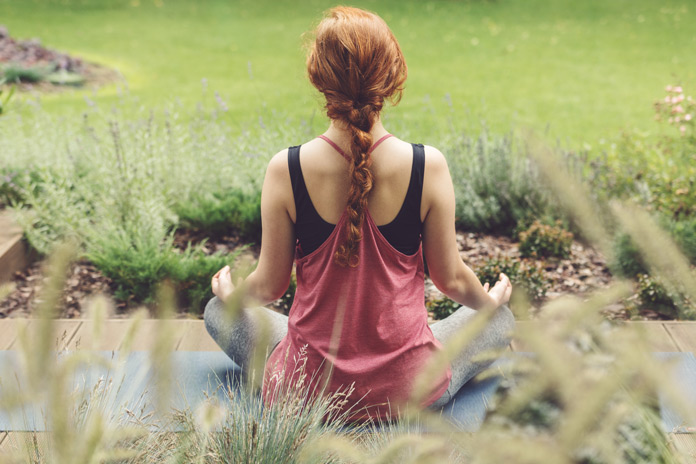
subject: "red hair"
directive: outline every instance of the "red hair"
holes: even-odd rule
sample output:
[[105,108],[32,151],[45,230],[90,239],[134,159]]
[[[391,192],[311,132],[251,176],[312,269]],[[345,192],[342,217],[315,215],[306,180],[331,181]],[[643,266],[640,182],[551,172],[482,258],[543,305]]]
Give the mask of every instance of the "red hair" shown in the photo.
[[373,142],[370,131],[382,108],[385,100],[390,100],[394,105],[400,100],[407,74],[407,67],[399,45],[386,23],[374,13],[352,7],[336,7],[329,10],[315,30],[315,38],[310,47],[307,59],[307,68],[310,81],[326,98],[326,109],[328,117],[345,123],[351,134],[351,185],[347,207],[348,213],[345,241],[336,253],[336,259],[339,264],[357,266],[359,259],[357,255],[358,243],[362,238],[361,230],[367,206],[367,196],[372,188],[373,182],[368,151]]

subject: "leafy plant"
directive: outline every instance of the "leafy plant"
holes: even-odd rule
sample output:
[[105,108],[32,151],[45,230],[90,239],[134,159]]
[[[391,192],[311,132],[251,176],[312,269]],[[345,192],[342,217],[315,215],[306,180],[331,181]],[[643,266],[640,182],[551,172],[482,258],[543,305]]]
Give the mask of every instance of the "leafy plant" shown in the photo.
[[536,220],[527,230],[520,233],[520,242],[519,249],[521,256],[534,258],[541,257],[550,257],[565,258],[569,257],[573,240],[573,234],[565,230],[561,226],[560,221],[554,226],[543,224]]
[[640,274],[638,277],[638,294],[643,307],[657,312],[668,318],[675,319],[690,318],[696,315],[696,306],[685,292],[673,287],[668,288],[660,279],[647,274]]
[[692,263],[696,263],[696,217],[692,217],[679,220],[670,220],[666,221],[666,229],[669,230],[672,235],[684,254]]
[[614,237],[613,246],[614,253],[613,256],[613,261],[609,264],[613,274],[621,276],[634,278],[639,274],[647,272],[647,267],[642,257],[638,248],[627,233],[619,233]]
[[2,70],[2,75],[4,80],[10,83],[22,83],[20,82],[36,83],[42,81],[50,71],[50,68],[38,67],[25,67],[21,65],[10,64],[5,66]]
[[540,183],[536,167],[513,135],[493,136],[484,132],[477,139],[463,134],[458,136],[444,146],[454,183],[456,203],[456,222],[458,227],[471,231],[493,231],[511,234],[519,221],[529,216],[559,215],[552,198]]
[[91,251],[86,255],[115,285],[114,297],[118,300],[130,303],[155,303],[159,284],[165,281],[169,281],[179,299],[179,306],[195,313],[201,313],[205,303],[212,295],[210,288],[210,278],[218,270],[228,264],[233,265],[241,250],[229,255],[216,254],[206,255],[202,250],[202,244],[196,247],[189,246],[181,253],[173,247],[171,234],[161,243],[157,242],[155,237],[121,235],[116,237],[105,237],[102,242],[92,242]]
[[175,208],[180,220],[181,227],[204,230],[213,236],[220,236],[227,233],[238,233],[242,238],[260,243],[261,233],[260,190],[252,187],[249,192],[239,189],[199,193],[195,191],[188,200],[178,204]]
[[429,311],[433,313],[433,317],[437,320],[441,320],[444,319],[452,314],[458,310],[462,306],[445,296],[438,299],[426,302],[426,307]]
[[499,278],[500,273],[505,273],[510,279],[513,286],[513,295],[515,292],[515,285],[522,289],[526,296],[533,301],[541,301],[545,296],[550,284],[541,267],[532,261],[528,260],[515,260],[507,256],[499,256],[489,260],[481,267],[475,270],[479,280],[483,283],[487,282],[492,286]]

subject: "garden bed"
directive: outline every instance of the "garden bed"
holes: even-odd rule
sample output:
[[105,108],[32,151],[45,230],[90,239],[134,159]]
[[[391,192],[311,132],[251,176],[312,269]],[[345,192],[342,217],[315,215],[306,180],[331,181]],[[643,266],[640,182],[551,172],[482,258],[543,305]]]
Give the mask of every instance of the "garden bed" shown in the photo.
[[[593,249],[576,241],[572,243],[570,256],[565,259],[532,260],[534,265],[542,269],[544,277],[548,285],[545,297],[534,305],[529,312],[532,317],[537,315],[537,308],[542,303],[568,294],[582,296],[594,290],[608,287],[613,280],[603,256]],[[113,282],[88,261],[82,260],[71,265],[67,275],[60,308],[60,318],[84,318],[85,304],[91,296],[100,293],[113,296]],[[520,257],[519,244],[508,237],[477,233],[467,233],[459,232],[457,238],[462,258],[476,271],[492,260],[505,257],[515,261],[529,261]],[[0,305],[0,317],[30,317],[35,311],[46,279],[42,273],[43,261],[37,261],[24,271],[16,272],[12,281],[15,288]],[[223,235],[211,239],[201,230],[187,230],[176,233],[174,244],[177,249],[184,250],[188,243],[200,244],[205,253],[211,255],[218,252],[233,253],[242,247],[248,258],[258,259],[259,245],[248,245],[236,234]],[[633,295],[623,304],[614,304],[604,309],[603,313],[609,319],[625,320],[632,318],[642,320],[659,320],[668,318],[654,311],[636,308],[637,295]],[[130,304],[126,301],[115,301],[113,317],[127,317],[138,305]],[[426,276],[426,302],[433,302],[444,297]],[[276,301],[273,308],[286,314],[289,309],[288,299]],[[184,317],[191,315],[182,310],[179,314]]]
[[7,28],[0,24],[0,84],[3,80],[10,84],[16,84],[19,90],[29,92],[38,91],[42,93],[59,91],[69,86],[86,86],[97,87],[123,79],[118,71],[54,50],[44,47],[38,39],[20,40],[11,37]]

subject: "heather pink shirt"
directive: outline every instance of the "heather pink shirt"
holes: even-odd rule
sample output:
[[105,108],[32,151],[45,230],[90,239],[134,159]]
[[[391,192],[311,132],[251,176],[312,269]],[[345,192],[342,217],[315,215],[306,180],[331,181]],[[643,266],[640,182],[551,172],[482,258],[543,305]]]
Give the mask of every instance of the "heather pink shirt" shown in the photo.
[[[357,267],[342,267],[335,262],[334,255],[343,241],[347,216],[345,211],[329,238],[318,249],[303,257],[299,248],[296,252],[297,291],[289,315],[288,333],[274,350],[267,361],[262,394],[267,404],[273,401],[273,392],[285,363],[286,376],[291,378],[300,350],[306,347],[306,370],[308,377],[325,375],[328,360],[333,360],[333,370],[329,379],[328,392],[341,391],[353,383],[355,389],[344,409],[352,408],[352,419],[395,417],[398,406],[406,401],[411,393],[413,381],[434,353],[442,348],[427,324],[427,312],[424,305],[424,275],[422,245],[415,255],[406,255],[396,250],[382,235],[367,211],[363,224],[359,252],[360,261]],[[450,367],[432,382],[432,387],[421,406],[430,405],[446,391],[451,377]]]

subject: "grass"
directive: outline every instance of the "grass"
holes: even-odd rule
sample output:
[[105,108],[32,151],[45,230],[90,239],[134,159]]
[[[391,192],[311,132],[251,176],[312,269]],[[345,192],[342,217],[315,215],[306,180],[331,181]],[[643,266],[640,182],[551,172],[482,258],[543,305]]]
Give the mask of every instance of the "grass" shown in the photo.
[[[374,10],[387,20],[402,45],[410,69],[405,97],[399,107],[388,111],[389,127],[395,132],[408,126],[415,141],[435,143],[451,121],[477,127],[482,118],[495,134],[514,127],[529,126],[543,132],[548,125],[549,136],[577,146],[609,144],[620,130],[628,127],[652,132],[652,104],[667,83],[696,84],[696,64],[689,53],[696,44],[696,35],[690,26],[696,18],[696,8],[682,0],[655,3],[648,0],[607,2],[596,0],[557,3],[549,0],[519,1],[360,1],[353,4]],[[1,0],[0,17],[15,37],[40,37],[43,43],[119,69],[126,79],[131,93],[148,105],[159,105],[175,96],[183,101],[183,115],[191,114],[203,91],[201,79],[207,79],[207,98],[212,99],[216,90],[230,109],[225,116],[236,126],[275,113],[308,123],[313,134],[324,129],[320,100],[305,79],[301,36],[333,2],[320,0],[297,3],[289,1],[210,0],[205,3],[171,0]],[[70,91],[42,98],[43,105],[53,113],[79,113],[85,109],[85,98],[108,107],[119,97],[116,85],[97,91]]]

